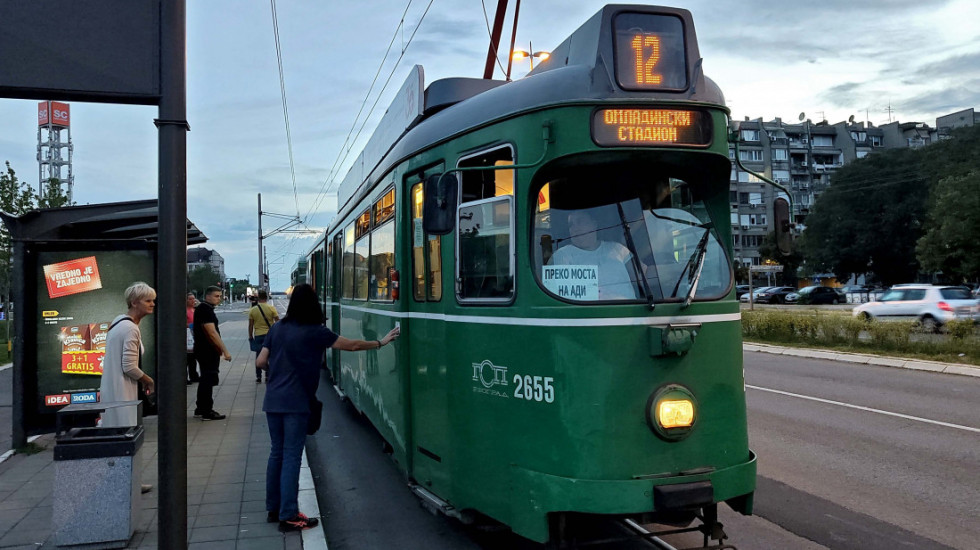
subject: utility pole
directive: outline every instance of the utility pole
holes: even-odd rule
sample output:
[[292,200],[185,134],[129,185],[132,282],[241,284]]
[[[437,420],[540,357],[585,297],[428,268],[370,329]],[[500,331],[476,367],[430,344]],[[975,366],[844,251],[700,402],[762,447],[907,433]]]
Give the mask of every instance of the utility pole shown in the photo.
[[258,279],[257,288],[262,290],[264,281],[263,274],[263,243],[262,220],[262,215],[261,192],[258,195]]

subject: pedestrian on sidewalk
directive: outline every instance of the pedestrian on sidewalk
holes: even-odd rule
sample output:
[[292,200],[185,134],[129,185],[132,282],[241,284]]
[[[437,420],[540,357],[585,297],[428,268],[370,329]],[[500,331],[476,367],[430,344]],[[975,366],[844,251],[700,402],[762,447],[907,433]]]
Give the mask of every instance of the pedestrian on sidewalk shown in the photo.
[[[138,384],[142,383],[147,396],[154,391],[154,380],[141,369],[143,349],[139,324],[142,318],[153,313],[155,307],[156,291],[145,282],[135,282],[125,290],[124,295],[128,309],[127,313],[116,317],[110,325],[107,334],[102,376],[100,386],[100,402],[105,403],[139,400]],[[137,407],[118,407],[105,410],[101,415],[100,426],[105,427],[122,427],[137,426]]]
[[[249,315],[248,334],[251,351],[255,352],[257,357],[262,348],[263,342],[272,325],[279,321],[279,315],[274,305],[267,303],[268,299],[268,293],[264,288],[258,291],[258,302],[250,308]],[[256,383],[261,383],[265,372],[265,382],[268,383],[268,372],[256,366],[255,369],[256,379]]]
[[296,531],[316,526],[319,519],[306,517],[298,508],[299,472],[311,409],[319,382],[321,361],[327,348],[349,351],[373,350],[383,347],[399,336],[400,330],[397,326],[380,340],[365,341],[348,339],[334,333],[323,325],[325,320],[315,291],[310,284],[300,284],[293,289],[285,317],[270,328],[255,364],[269,371],[268,383],[263,405],[268,420],[271,442],[266,481],[268,522],[279,521],[280,531]]
[[[126,313],[115,318],[108,328],[100,389],[100,402],[107,403],[139,400],[139,384],[143,385],[144,390],[148,396],[154,392],[154,380],[142,370],[142,355],[144,351],[139,326],[141,319],[154,312],[156,295],[155,290],[144,282],[135,282],[125,290],[124,295],[128,309]],[[99,423],[100,427],[129,427],[138,425],[138,407],[117,407],[102,411]],[[146,493],[153,489],[151,485],[141,484],[141,492]]]
[[200,366],[200,379],[198,384],[196,408],[193,415],[204,420],[220,420],[227,417],[213,410],[213,389],[219,382],[219,365],[222,358],[230,362],[232,357],[221,338],[217,317],[213,308],[222,302],[222,289],[212,285],[206,289],[204,302],[200,303],[195,310],[193,322],[194,350],[194,355]]
[[188,292],[186,299],[187,337],[186,347],[187,355],[187,370],[188,374],[187,385],[198,382],[200,377],[197,370],[197,365],[194,353],[194,347],[193,324],[195,308],[200,303],[196,298],[193,292]]

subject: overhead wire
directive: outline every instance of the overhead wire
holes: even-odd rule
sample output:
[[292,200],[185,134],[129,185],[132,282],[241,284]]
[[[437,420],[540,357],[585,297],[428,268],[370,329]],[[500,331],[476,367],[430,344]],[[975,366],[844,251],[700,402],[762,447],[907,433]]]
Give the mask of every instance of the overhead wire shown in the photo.
[[[328,186],[336,175],[337,169],[347,158],[344,152],[351,140],[354,130],[367,103],[387,60],[393,45],[399,34],[399,30],[403,28],[405,19],[413,0],[409,0],[397,27],[394,32],[370,86],[364,97],[359,110],[352,123],[344,142],[338,151],[338,155],[330,169],[327,176],[310,207],[303,219],[308,220],[311,214],[322,202],[323,198],[329,191]],[[403,38],[403,52],[405,47]]]
[[[364,118],[360,127],[351,142],[341,161],[341,165],[345,162],[354,145],[374,111],[388,86],[406,52],[435,0],[430,0],[412,33],[409,37],[408,41],[404,44],[399,56],[391,70],[384,84],[378,94],[368,113]],[[318,198],[318,201],[311,210],[311,211],[320,205],[328,192],[332,190],[337,181],[335,178],[333,184],[327,188],[326,192]]]
[[298,219],[299,213],[298,196],[296,183],[294,159],[292,146],[285,85],[280,41],[277,17],[277,12],[275,0],[270,0],[276,51],[283,112],[286,135],[292,185],[294,197],[294,202]]
[[[414,0],[409,0],[389,43],[388,47],[371,84],[362,102],[361,107],[356,116],[334,163],[321,187],[305,215],[300,217],[297,199],[297,217],[302,227],[312,230],[307,224],[313,211],[320,205],[329,192],[329,188],[325,189],[332,180],[339,164],[346,160],[346,155],[341,160],[341,156],[350,141],[358,120],[383,69],[392,47],[399,35],[399,31],[404,25],[405,18]],[[297,237],[290,234],[273,253],[278,253],[288,246],[291,251]],[[403,53],[406,46],[403,39]],[[278,32],[277,34],[277,53],[278,51]],[[294,181],[294,196],[295,194],[295,179]]]

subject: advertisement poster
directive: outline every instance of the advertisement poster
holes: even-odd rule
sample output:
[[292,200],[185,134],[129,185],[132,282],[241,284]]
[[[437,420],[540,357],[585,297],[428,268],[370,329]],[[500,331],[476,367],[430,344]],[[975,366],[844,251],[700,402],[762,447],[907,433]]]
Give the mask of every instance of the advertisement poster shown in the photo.
[[[38,413],[49,414],[68,404],[98,402],[107,332],[113,320],[127,311],[124,290],[134,282],[143,281],[153,285],[154,265],[151,252],[144,250],[116,250],[112,251],[43,251],[38,254],[38,336],[37,341]],[[145,351],[142,361],[142,369],[155,379],[155,320],[151,314],[142,320],[139,326]]]

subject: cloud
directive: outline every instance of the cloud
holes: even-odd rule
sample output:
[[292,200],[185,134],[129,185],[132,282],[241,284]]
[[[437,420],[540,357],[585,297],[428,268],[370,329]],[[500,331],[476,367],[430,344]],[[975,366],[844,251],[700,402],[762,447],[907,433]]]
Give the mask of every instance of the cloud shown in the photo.
[[[925,93],[899,100],[900,112],[920,115],[931,113],[932,116],[948,114],[969,107],[980,107],[980,78],[963,82],[958,86],[947,88],[937,88]],[[934,120],[924,120],[932,125]]]

